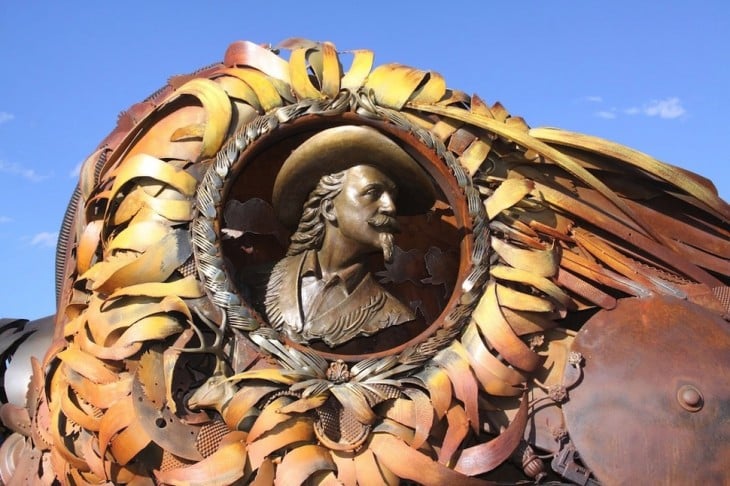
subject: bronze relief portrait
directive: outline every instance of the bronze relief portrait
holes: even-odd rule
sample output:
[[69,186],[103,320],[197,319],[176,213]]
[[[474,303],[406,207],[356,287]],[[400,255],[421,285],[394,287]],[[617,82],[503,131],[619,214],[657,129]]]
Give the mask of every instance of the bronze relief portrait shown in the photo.
[[[398,344],[409,339],[437,316],[446,295],[455,278],[458,256],[434,246],[419,248],[414,226],[448,211],[448,205],[439,200],[438,189],[430,176],[407,151],[391,138],[372,127],[359,125],[342,125],[321,130],[306,138],[284,155],[284,160],[273,178],[270,201],[251,197],[242,202],[232,199],[224,216],[227,233],[237,235],[238,243],[258,233],[260,243],[233,247],[229,254],[249,256],[248,261],[233,263],[244,295],[248,295],[263,318],[288,341],[325,350],[345,350],[349,355],[371,351],[373,344],[365,339],[391,328],[390,343]],[[251,257],[261,246],[282,248],[279,258],[262,258],[263,264]],[[266,215],[253,218],[240,214],[247,211]],[[260,236],[267,231],[255,231],[263,225],[268,227],[269,238]],[[439,298],[423,298],[423,292],[434,294]]]
[[374,278],[367,265],[367,256],[381,252],[385,262],[392,263],[395,233],[400,231],[396,215],[425,213],[432,205],[435,197],[432,184],[409,155],[394,142],[373,129],[357,126],[341,126],[320,132],[298,147],[285,162],[274,184],[273,204],[279,219],[287,225],[297,224],[285,257],[277,263],[268,282],[266,294],[266,315],[272,325],[293,341],[303,343],[320,339],[333,348],[359,335],[369,336],[385,328],[416,319],[413,311],[384,289]]

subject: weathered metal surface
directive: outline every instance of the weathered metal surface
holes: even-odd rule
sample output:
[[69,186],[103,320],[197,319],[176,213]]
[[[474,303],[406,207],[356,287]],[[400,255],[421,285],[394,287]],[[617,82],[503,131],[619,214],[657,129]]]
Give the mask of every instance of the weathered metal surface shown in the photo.
[[[7,409],[0,417],[17,425],[0,473],[18,482],[81,484],[272,484],[396,484],[404,480],[425,484],[480,484],[494,480],[559,479],[546,465],[573,482],[657,482],[670,466],[646,465],[668,451],[689,457],[682,479],[729,479],[717,461],[728,449],[697,442],[727,435],[727,389],[707,385],[727,370],[727,338],[718,335],[729,314],[726,285],[730,284],[730,209],[707,180],[612,142],[562,130],[531,127],[500,105],[448,88],[440,74],[392,63],[373,68],[373,52],[355,50],[347,70],[333,44],[292,38],[274,49],[244,41],[231,44],[221,63],[169,80],[168,85],[122,114],[116,128],[85,162],[61,233],[58,307],[53,340],[42,363],[36,361],[25,408]],[[277,199],[305,186],[299,175],[280,188],[275,184],[290,155],[320,133],[345,126],[364,126],[403,149],[415,162],[408,176],[391,178],[398,187],[423,179],[435,189],[434,205],[411,215],[408,202],[387,190],[401,233],[395,236],[391,262],[353,240],[322,257],[350,254],[418,319],[388,327],[347,317],[345,324],[366,324],[374,332],[336,333],[337,317],[317,323],[320,331],[306,336],[287,331],[271,316],[299,306],[261,305],[281,289],[266,283],[287,252],[289,232],[275,209]],[[314,306],[317,296],[294,271],[291,300]],[[573,349],[586,348],[585,370],[571,348],[572,336],[594,315]],[[349,235],[370,233],[365,225]],[[608,427],[605,440],[593,433]],[[309,151],[315,161],[320,142]]]
[[572,348],[585,356],[584,379],[571,393],[563,407],[569,434],[583,461],[606,484],[722,484],[727,481],[730,455],[730,324],[713,313],[688,302],[668,297],[656,297],[644,299],[622,299],[614,310],[601,312],[586,323],[577,335]]

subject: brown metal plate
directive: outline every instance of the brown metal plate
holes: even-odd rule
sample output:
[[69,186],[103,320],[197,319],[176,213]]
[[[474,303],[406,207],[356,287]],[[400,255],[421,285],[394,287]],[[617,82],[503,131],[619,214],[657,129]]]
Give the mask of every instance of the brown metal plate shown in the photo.
[[576,336],[572,349],[583,354],[585,363],[583,380],[570,392],[569,401],[563,405],[569,434],[583,461],[603,484],[727,484],[730,480],[730,324],[715,314],[688,302],[666,297],[655,297],[650,299],[623,299],[614,310],[601,312],[588,321]]

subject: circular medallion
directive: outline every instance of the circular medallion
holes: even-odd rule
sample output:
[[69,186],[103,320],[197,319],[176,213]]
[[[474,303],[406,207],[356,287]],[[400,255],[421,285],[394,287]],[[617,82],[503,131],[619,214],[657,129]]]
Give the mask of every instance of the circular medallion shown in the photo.
[[[192,223],[196,265],[213,302],[224,311],[229,326],[247,332],[269,327],[278,332],[275,339],[294,349],[314,353],[329,361],[342,360],[350,363],[394,356],[416,363],[424,362],[452,340],[467,320],[471,300],[463,283],[476,272],[483,274],[482,256],[473,246],[473,228],[486,217],[469,177],[450,152],[429,132],[380,107],[368,114],[355,94],[345,93],[321,107],[309,100],[259,117],[247,125],[220,151],[201,182],[197,200],[199,215]],[[312,196],[327,177],[341,173],[342,178],[332,196]],[[380,201],[369,202],[367,191],[380,191]],[[349,202],[345,196],[360,190]],[[401,126],[391,123],[396,116]]]

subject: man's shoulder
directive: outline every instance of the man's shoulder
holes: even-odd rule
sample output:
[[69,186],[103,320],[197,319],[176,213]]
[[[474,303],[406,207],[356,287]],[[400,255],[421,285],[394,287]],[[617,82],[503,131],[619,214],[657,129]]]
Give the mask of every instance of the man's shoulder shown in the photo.
[[371,273],[367,273],[358,288],[362,293],[362,295],[379,295],[382,302],[378,314],[382,316],[389,316],[389,319],[394,319],[396,324],[406,322],[415,319],[415,315],[411,309],[388,291],[383,285],[376,281]]
[[298,273],[299,269],[306,254],[305,252],[294,255],[287,255],[280,259],[272,268],[268,277],[267,288],[271,291],[273,290],[281,284],[282,280],[294,273]]
[[286,266],[292,262],[294,262],[300,260],[304,254],[305,253],[299,253],[301,254],[293,255],[287,255],[283,257],[276,262],[274,266],[274,268],[282,266]]
[[279,295],[279,291],[282,285],[286,285],[286,281],[291,280],[294,274],[297,274],[303,258],[306,254],[302,253],[296,255],[286,256],[281,259],[274,265],[269,274],[266,285],[267,301],[270,297]]

